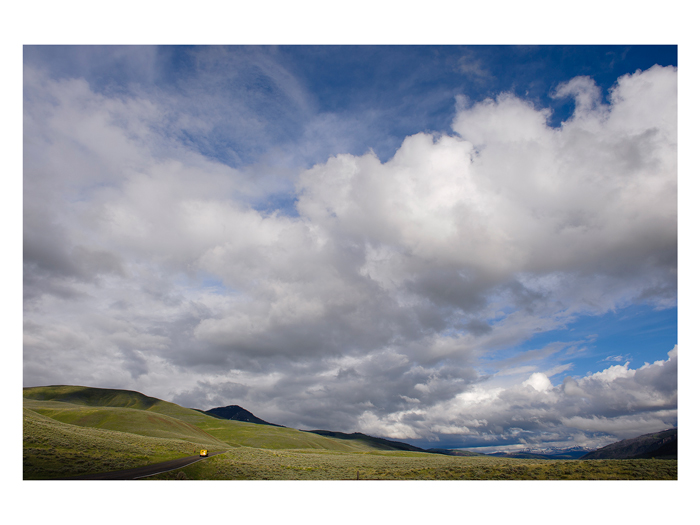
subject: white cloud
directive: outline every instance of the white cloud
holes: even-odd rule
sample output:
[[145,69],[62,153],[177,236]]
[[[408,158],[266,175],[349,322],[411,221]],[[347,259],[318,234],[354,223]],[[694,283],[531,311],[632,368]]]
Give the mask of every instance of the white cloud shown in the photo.
[[[26,70],[25,135],[25,381],[32,384],[70,382],[129,387],[152,385],[147,393],[203,403],[218,403],[233,391],[267,412],[257,415],[280,424],[335,427],[395,437],[431,439],[458,429],[483,439],[506,432],[507,427],[554,432],[569,421],[574,429],[597,417],[614,430],[616,421],[670,421],[675,394],[675,357],[634,370],[625,365],[553,386],[547,375],[564,372],[569,365],[545,361],[566,348],[554,345],[514,358],[489,391],[472,385],[485,379],[483,358],[528,339],[534,332],[561,328],[581,313],[600,313],[641,299],[660,307],[674,304],[676,280],[676,73],[674,68],[655,68],[621,78],[605,105],[591,79],[577,78],[558,88],[556,96],[575,96],[575,116],[555,130],[547,125],[548,112],[508,93],[457,110],[451,135],[420,133],[407,137],[393,158],[383,164],[375,154],[340,154],[301,172],[296,183],[298,218],[255,210],[251,204],[285,186],[274,176],[250,179],[261,171],[234,168],[179,140],[179,130],[205,128],[219,101],[206,99],[175,114],[176,95],[150,92],[116,96],[96,92],[85,80],[52,80],[29,66]],[[298,83],[287,84],[288,72],[264,63],[279,100],[292,100],[301,114],[314,110]],[[265,124],[259,130],[243,107],[230,109],[255,137],[266,137]],[[649,419],[629,411],[651,410]],[[574,398],[585,398],[590,405],[574,404]]]
[[543,392],[551,389],[552,385],[548,377],[543,373],[537,372],[539,373],[534,373],[525,381],[523,383],[524,386],[530,386],[539,392]]
[[[423,416],[419,421],[412,420],[411,438],[417,433],[423,440],[450,439],[450,434],[459,433],[465,445],[482,442],[489,436],[502,444],[509,443],[508,429],[518,428],[516,434],[526,445],[544,447],[548,441],[564,447],[569,435],[573,430],[582,431],[578,439],[578,445],[594,447],[646,433],[662,430],[677,425],[677,350],[669,352],[669,359],[635,369],[614,365],[600,373],[578,379],[567,377],[560,385],[554,386],[544,373],[533,373],[525,382],[506,388],[496,386],[488,381],[422,412]],[[398,436],[399,422],[406,417],[405,413],[397,412],[373,422],[373,429],[380,429],[384,420],[396,437],[409,438],[408,434]],[[644,373],[651,368],[654,374]],[[462,428],[461,432],[452,432],[457,428]]]
[[601,97],[601,93],[600,89],[590,77],[580,76],[558,86],[555,91],[553,97],[556,98],[562,98],[573,97],[577,103],[573,117],[577,121],[583,119],[590,118],[590,114],[600,110]]

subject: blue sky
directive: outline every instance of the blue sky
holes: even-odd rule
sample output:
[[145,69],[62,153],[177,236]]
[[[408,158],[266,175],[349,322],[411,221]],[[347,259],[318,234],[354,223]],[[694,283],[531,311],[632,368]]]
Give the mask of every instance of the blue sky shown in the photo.
[[[213,88],[233,98],[246,91],[246,101],[259,119],[274,120],[274,143],[294,143],[299,130],[303,130],[309,116],[286,107],[288,96],[264,70],[270,61],[284,68],[301,90],[309,94],[314,113],[366,123],[365,133],[352,138],[341,152],[359,155],[371,147],[383,162],[391,158],[406,136],[423,131],[449,132],[454,113],[455,96],[462,95],[477,101],[508,91],[551,110],[550,124],[557,126],[573,112],[574,104],[572,99],[553,99],[549,96],[558,84],[581,74],[591,77],[605,94],[621,75],[647,69],[655,64],[677,66],[677,45],[580,46],[389,46],[240,46],[236,52],[249,60],[236,60],[236,76],[228,75]],[[28,46],[25,50],[25,62],[40,61],[57,78],[84,77],[97,93],[127,93],[135,84],[141,89],[157,89],[169,93],[180,93],[214,75],[219,66],[215,58],[204,62],[199,57],[212,49],[205,46],[162,46],[146,50],[130,47],[117,47],[123,51],[111,52],[103,46]],[[252,162],[271,145],[237,144],[236,155],[252,155],[237,163],[230,150],[232,137],[220,135],[205,143],[183,132],[182,141],[193,140],[203,153],[235,166]],[[337,151],[324,152],[306,159],[306,167]],[[230,52],[220,51],[220,60],[231,62]],[[108,53],[110,59],[100,63],[100,57]],[[254,57],[259,57],[263,64],[256,64]]]
[[660,311],[645,305],[634,305],[600,315],[581,316],[562,329],[537,333],[521,345],[507,348],[495,355],[493,359],[502,359],[502,354],[511,355],[520,355],[528,351],[532,352],[552,344],[560,344],[557,354],[569,353],[572,367],[553,376],[551,380],[553,384],[560,384],[565,375],[576,375],[583,376],[606,369],[612,364],[623,364],[628,361],[634,368],[666,358],[665,348],[672,348],[678,340],[678,320],[676,308],[666,308]]
[[132,389],[199,409],[238,403],[265,420],[288,426],[365,433],[430,446],[503,446],[536,449],[592,447],[677,425],[677,46],[24,46],[24,386],[61,383]]

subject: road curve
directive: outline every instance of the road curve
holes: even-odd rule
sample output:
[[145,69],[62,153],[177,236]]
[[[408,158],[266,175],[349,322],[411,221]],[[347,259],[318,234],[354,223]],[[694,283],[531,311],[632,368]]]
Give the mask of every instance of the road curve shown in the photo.
[[[130,480],[143,478],[184,467],[207,458],[196,455],[145,466],[131,469],[95,474],[84,475],[61,479],[70,480]],[[208,458],[218,454],[224,453],[224,451],[209,454]]]

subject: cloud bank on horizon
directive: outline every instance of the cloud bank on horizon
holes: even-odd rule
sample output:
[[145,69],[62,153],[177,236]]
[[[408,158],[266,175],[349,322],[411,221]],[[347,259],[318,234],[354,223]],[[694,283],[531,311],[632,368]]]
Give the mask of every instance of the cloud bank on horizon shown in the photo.
[[[399,56],[415,49],[335,48],[24,48],[24,385],[71,384],[132,389],[199,409],[238,403],[265,420],[297,428],[355,431],[435,446],[594,446],[677,425],[677,341],[598,348],[601,325],[591,328],[584,319],[623,324],[625,316],[654,321],[675,312],[677,293],[677,71],[674,65],[653,65],[621,74],[604,90],[588,71],[540,88],[539,99],[520,88],[502,89],[494,84],[500,66],[478,49],[451,49],[447,58],[392,71],[391,82],[372,69],[382,52]],[[330,65],[337,55],[366,65],[367,77],[352,96]],[[446,67],[459,83],[423,85],[432,68]],[[535,90],[534,77],[516,84]],[[434,57],[445,50],[425,48]]]

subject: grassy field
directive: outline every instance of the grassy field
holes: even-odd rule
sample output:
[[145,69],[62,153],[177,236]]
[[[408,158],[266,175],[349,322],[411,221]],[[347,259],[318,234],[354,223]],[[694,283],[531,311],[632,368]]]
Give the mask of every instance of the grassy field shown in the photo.
[[60,422],[25,408],[23,430],[23,479],[49,479],[112,471],[132,468],[191,455],[202,445],[198,443],[180,439],[147,437],[125,432],[84,427]]
[[342,452],[359,452],[376,450],[371,445],[359,440],[353,441],[330,438],[289,428],[275,427],[244,422],[221,420],[209,418],[196,423],[198,427],[225,443],[235,447],[241,446],[265,449],[301,449],[324,450]]
[[24,479],[51,479],[126,469],[196,454],[200,448],[226,452],[179,470],[156,476],[148,479],[316,480],[385,479],[389,480],[532,479],[652,479],[656,480],[677,479],[677,460],[554,460],[448,456],[417,452],[379,450],[371,441],[328,437],[293,429],[218,419],[200,412],[133,392],[79,387],[58,386],[24,389],[24,442],[23,455]]
[[184,468],[179,471],[161,474],[148,479],[269,480],[518,480],[644,480],[677,479],[677,462],[660,460],[541,460],[485,457],[460,457],[410,452],[383,452],[357,453],[281,450],[263,450],[247,448],[239,448]]

